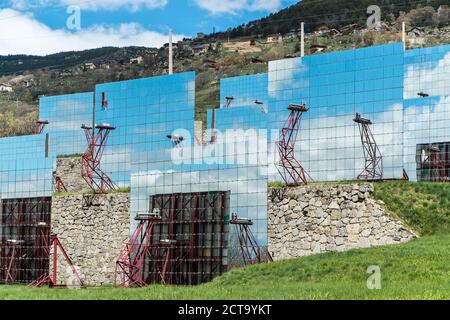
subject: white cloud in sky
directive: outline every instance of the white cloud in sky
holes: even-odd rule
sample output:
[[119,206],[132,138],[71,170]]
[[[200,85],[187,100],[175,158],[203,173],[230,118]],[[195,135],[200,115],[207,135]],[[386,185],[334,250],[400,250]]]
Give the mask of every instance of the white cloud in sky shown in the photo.
[[431,96],[437,96],[448,95],[450,87],[449,81],[450,79],[450,53],[448,53],[435,64],[423,63],[408,65],[405,72],[404,89],[404,98],[409,99],[418,98],[418,93],[423,92],[428,94]]
[[447,124],[450,119],[450,96],[442,96],[436,101],[429,101],[420,99],[416,99],[417,104],[407,106],[404,111],[404,162],[411,179],[416,179],[416,145],[421,144],[440,143],[450,141],[450,129]]
[[[137,23],[125,23],[115,26],[109,27],[100,25],[96,25],[73,33],[63,29],[52,29],[36,19],[31,15],[10,9],[4,9],[0,11],[0,40],[2,44],[0,47],[0,55],[17,54],[24,54],[43,55],[66,51],[76,51],[101,47],[106,46],[114,46],[118,47],[133,46],[159,47],[168,41],[167,35],[146,29]],[[179,35],[174,35],[174,41],[180,40],[185,36]]]
[[105,0],[87,1],[83,2],[79,0],[60,0],[59,2],[64,5],[76,5],[85,10],[94,10],[92,11],[101,10],[116,10],[122,8],[128,8],[133,11],[137,11],[143,8],[153,9],[164,8],[167,4],[169,0]]
[[236,14],[242,11],[265,11],[272,12],[277,10],[282,6],[283,0],[195,0],[196,5],[202,9],[206,10],[212,14],[223,14],[227,13],[232,14]]

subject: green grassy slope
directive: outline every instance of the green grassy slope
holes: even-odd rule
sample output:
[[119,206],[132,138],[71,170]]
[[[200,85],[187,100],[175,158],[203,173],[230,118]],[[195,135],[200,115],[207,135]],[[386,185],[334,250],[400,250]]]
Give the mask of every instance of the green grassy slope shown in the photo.
[[[445,184],[417,184],[389,182],[375,185],[376,197],[385,201],[387,205],[395,214],[409,222],[412,227],[422,231],[423,237],[405,244],[356,250],[342,253],[328,253],[269,264],[258,265],[242,269],[236,269],[216,279],[212,282],[198,287],[171,287],[153,286],[143,289],[115,289],[111,288],[71,290],[32,289],[21,287],[0,286],[0,299],[250,299],[254,300],[259,299],[450,299],[450,245],[448,193],[450,187]],[[367,268],[373,264],[381,268],[382,290],[368,290],[367,285],[368,274]]]
[[421,234],[426,235],[440,233],[450,233],[450,184],[436,183],[416,183],[394,182],[386,182],[375,184],[375,198],[382,200],[385,202],[389,210],[405,221],[409,225]]
[[[406,244],[352,251],[344,253],[330,253],[286,261],[254,266],[247,268],[234,270],[218,278],[211,283],[196,287],[171,287],[153,286],[143,289],[115,289],[109,288],[76,290],[50,289],[34,289],[19,287],[0,286],[0,299],[7,299],[250,299],[254,300],[259,299],[450,299],[450,256],[448,250],[450,246],[450,234],[438,236],[428,236]],[[365,272],[370,265],[377,265],[381,268],[382,290],[368,290],[366,284],[369,275]]]

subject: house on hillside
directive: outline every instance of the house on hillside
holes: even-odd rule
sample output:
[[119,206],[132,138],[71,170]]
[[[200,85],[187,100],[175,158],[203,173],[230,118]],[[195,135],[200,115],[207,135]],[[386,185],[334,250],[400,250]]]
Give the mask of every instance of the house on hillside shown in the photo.
[[0,92],[5,93],[12,92],[14,91],[12,87],[13,86],[11,86],[7,84],[0,84]]
[[139,56],[135,58],[131,58],[130,60],[130,64],[135,64],[139,65],[143,63],[144,62],[144,58],[141,56]]
[[192,49],[195,56],[200,56],[206,54],[207,54],[210,49],[210,44],[206,43],[207,44],[201,44],[194,46],[192,46]]
[[96,69],[96,65],[93,63],[85,63],[84,66],[85,70],[94,70]]
[[277,43],[282,43],[283,41],[283,36],[279,34],[275,35],[270,35],[268,36],[266,41],[268,44]]
[[102,69],[107,69],[105,70],[111,69],[111,65],[107,63],[104,63],[100,65],[101,70]]

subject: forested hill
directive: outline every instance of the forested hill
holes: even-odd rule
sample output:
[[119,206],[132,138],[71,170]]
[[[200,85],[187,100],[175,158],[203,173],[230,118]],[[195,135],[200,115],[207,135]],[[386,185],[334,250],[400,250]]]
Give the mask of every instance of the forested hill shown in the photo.
[[[304,0],[298,3],[259,20],[253,21],[235,28],[230,28],[228,31],[215,34],[210,36],[222,38],[229,37],[254,36],[261,35],[266,36],[270,34],[284,34],[294,29],[299,29],[302,21],[306,23],[305,26],[307,32],[311,32],[321,25],[324,24],[336,29],[353,24],[363,26],[367,20],[367,8],[371,5],[378,5],[382,10],[382,20],[389,22],[395,21],[401,11],[407,12],[418,7],[432,6],[436,10],[442,5],[450,5],[450,0]],[[426,15],[423,19],[429,19]]]

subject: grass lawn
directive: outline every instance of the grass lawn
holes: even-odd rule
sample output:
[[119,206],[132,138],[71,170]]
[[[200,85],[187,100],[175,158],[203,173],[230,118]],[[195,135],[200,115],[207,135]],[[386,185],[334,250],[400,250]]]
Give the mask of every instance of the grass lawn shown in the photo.
[[[5,299],[176,299],[355,299],[450,299],[450,235],[441,235],[427,236],[406,244],[351,251],[343,253],[329,253],[292,260],[254,266],[244,269],[237,269],[226,274],[211,283],[196,287],[171,287],[153,286],[142,289],[116,289],[110,288],[73,290],[61,289],[34,289],[18,286],[0,286],[0,298]],[[369,265],[377,265],[381,268],[382,290],[368,290],[366,283],[369,276],[366,272]]]
[[[248,299],[252,300],[265,299],[450,299],[450,208],[449,204],[450,186],[442,184],[417,184],[389,182],[375,185],[375,196],[385,201],[391,211],[408,222],[412,227],[421,232],[423,237],[405,244],[356,250],[340,253],[328,253],[286,261],[258,265],[242,269],[236,269],[216,279],[210,283],[196,287],[174,287],[152,286],[142,289],[91,288],[78,290],[56,289],[33,289],[21,286],[0,286],[0,299],[188,299]],[[368,290],[367,285],[368,274],[366,269],[372,265],[380,266],[381,272],[381,290]]]
[[374,197],[385,202],[390,211],[394,213],[422,235],[441,233],[450,233],[450,183],[417,183],[395,182],[376,183]]

